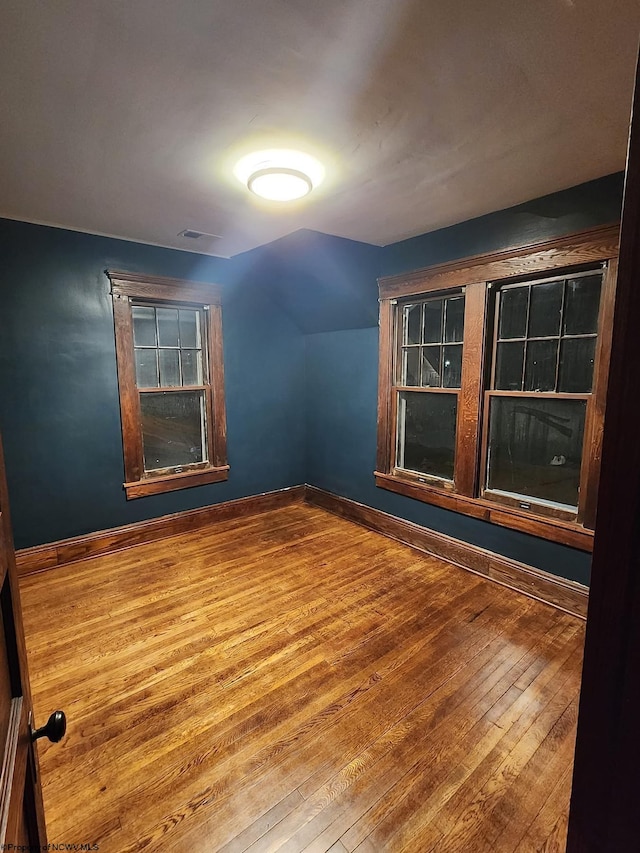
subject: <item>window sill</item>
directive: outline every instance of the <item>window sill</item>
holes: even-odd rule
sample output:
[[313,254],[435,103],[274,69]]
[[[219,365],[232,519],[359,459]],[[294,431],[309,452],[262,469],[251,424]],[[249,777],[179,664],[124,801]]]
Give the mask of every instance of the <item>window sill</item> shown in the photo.
[[149,477],[136,482],[124,483],[127,500],[177,490],[228,480],[229,465],[195,471],[191,471],[155,477]]
[[554,518],[537,516],[528,511],[500,505],[494,501],[470,497],[449,492],[428,485],[413,482],[396,475],[374,472],[377,486],[424,502],[492,523],[585,551],[593,551],[593,531],[577,523]]

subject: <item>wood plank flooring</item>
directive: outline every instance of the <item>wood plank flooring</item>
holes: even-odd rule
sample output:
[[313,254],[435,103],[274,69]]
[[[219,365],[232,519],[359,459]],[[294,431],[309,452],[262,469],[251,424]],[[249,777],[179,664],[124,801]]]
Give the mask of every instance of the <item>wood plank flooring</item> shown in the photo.
[[63,744],[38,743],[50,842],[98,844],[101,853],[140,851],[336,853],[462,851],[466,853],[564,851],[583,639],[583,622],[320,510],[299,504],[23,578],[21,585],[36,721],[40,725],[57,706],[66,711],[70,728]]

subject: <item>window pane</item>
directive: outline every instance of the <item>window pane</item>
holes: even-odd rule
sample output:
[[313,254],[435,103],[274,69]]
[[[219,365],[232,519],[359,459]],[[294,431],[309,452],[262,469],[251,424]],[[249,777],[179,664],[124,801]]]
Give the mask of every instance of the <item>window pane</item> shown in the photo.
[[179,355],[179,350],[169,350],[161,349],[158,351],[160,374],[160,385],[163,387],[173,387],[181,385]]
[[135,349],[136,383],[138,387],[158,387],[157,349]]
[[441,383],[440,371],[441,369],[441,346],[427,346],[422,348],[422,385],[425,387],[440,387]]
[[489,458],[487,488],[509,493],[521,498],[535,498],[558,504],[577,507],[586,405],[586,401],[521,398],[505,398],[495,397],[491,400],[490,417]]
[[424,305],[424,343],[440,343],[442,340],[442,324],[443,304],[444,300],[440,299],[427,301]]
[[401,392],[399,402],[398,425],[398,467],[446,479],[453,480],[457,403],[457,394]]
[[195,350],[182,350],[181,354],[182,364],[182,373],[183,385],[202,385],[201,351]]
[[463,347],[461,343],[458,345],[448,345],[443,348],[443,386],[447,388],[460,388],[461,384],[462,360],[462,353]]
[[568,335],[596,333],[598,317],[602,274],[569,280],[567,284],[564,325],[564,333]]
[[541,337],[559,335],[564,281],[556,281],[547,283],[535,285],[531,287],[529,319],[529,337]]
[[420,384],[420,364],[419,360],[420,354],[420,347],[414,347],[403,350],[403,364],[402,369],[401,384],[408,386],[416,386]]
[[155,311],[154,307],[133,306],[132,310],[134,341],[135,346],[156,346],[156,332]]
[[446,299],[445,314],[445,342],[462,342],[463,338],[464,320],[464,296]]
[[595,355],[596,337],[591,338],[571,338],[562,340],[559,376],[559,391],[570,393],[587,393],[592,391],[592,385]]
[[558,339],[554,340],[529,341],[527,347],[524,391],[555,391],[558,344]]
[[523,378],[524,341],[508,341],[498,343],[496,357],[497,361],[494,386],[496,390],[522,391]]
[[190,310],[180,309],[179,314],[180,340],[181,347],[186,348],[198,348],[202,345],[200,343],[199,324],[199,313],[194,310]]
[[526,337],[527,310],[529,287],[506,289],[500,292],[499,338],[504,339]]
[[421,311],[421,305],[410,305],[404,307],[403,326],[403,344],[415,344],[420,343]]
[[188,392],[149,393],[140,395],[144,462],[145,471],[182,466],[205,461],[207,457],[204,423],[204,391]]
[[178,309],[174,308],[163,308],[157,307],[159,346],[170,347],[177,347],[179,343],[178,332]]

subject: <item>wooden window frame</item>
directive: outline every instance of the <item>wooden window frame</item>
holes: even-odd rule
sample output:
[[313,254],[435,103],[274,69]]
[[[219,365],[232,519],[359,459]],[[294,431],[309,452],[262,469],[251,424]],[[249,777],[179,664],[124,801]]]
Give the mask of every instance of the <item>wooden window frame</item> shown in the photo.
[[[393,411],[393,428],[391,448],[392,455],[397,455],[398,441],[398,416],[397,405],[400,393],[407,393],[443,394],[456,398],[456,411],[460,410],[461,386],[445,386],[443,380],[440,386],[415,386],[403,385],[401,379],[402,369],[402,351],[405,346],[399,331],[401,323],[399,310],[397,316],[397,325],[394,325],[394,346],[393,385],[395,392],[392,403]],[[452,491],[457,473],[454,470],[454,480],[448,479],[434,475],[416,475],[419,482],[427,482],[442,489]],[[422,294],[416,303],[427,302],[431,299],[442,299],[464,297],[463,288],[444,293],[430,294]],[[440,347],[460,345],[459,341],[450,342],[444,341],[445,331],[443,326],[441,333]],[[412,304],[412,299],[402,301],[400,308],[407,304]]]
[[[447,509],[586,551],[592,551],[610,349],[617,268],[619,227],[616,223],[561,238],[442,264],[408,273],[379,279],[380,324],[378,407],[378,444],[375,480],[379,487]],[[486,462],[488,395],[499,393],[490,390],[487,347],[491,347],[493,323],[491,290],[506,284],[584,271],[604,265],[592,393],[588,395],[578,509],[576,514],[537,507],[533,498],[527,510],[491,495],[483,496],[482,484]],[[454,483],[395,468],[398,389],[394,375],[398,347],[397,316],[403,303],[432,296],[443,296],[464,290],[465,298],[463,363],[458,403]]]
[[[116,351],[122,431],[125,478],[124,486],[127,500],[227,480],[229,468],[227,463],[221,304],[220,290],[217,285],[107,270],[113,302]],[[139,300],[152,304],[165,303],[170,305],[201,308],[206,318],[205,328],[208,369],[201,388],[204,392],[207,420],[208,462],[184,466],[174,473],[146,473],[144,469],[139,392],[136,381],[131,303]]]

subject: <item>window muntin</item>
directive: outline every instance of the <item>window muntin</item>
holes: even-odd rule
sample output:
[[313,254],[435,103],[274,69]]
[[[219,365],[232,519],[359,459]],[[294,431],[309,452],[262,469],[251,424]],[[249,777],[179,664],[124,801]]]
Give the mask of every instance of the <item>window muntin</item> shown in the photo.
[[581,275],[506,286],[499,291],[497,301],[497,329],[492,386],[494,390],[529,392],[591,393],[597,336],[598,314],[603,273],[590,271]]
[[461,384],[464,325],[464,294],[457,294],[416,301],[402,305],[398,313],[398,335],[399,343],[395,371],[396,376],[397,434],[395,453],[395,466],[399,469],[453,483],[454,474],[458,395]]
[[149,388],[191,386],[201,386],[206,368],[206,351],[202,332],[204,322],[202,309],[141,303],[132,305],[132,312],[137,388]]
[[430,299],[403,305],[401,319],[401,339],[398,384],[403,387],[445,388],[460,389],[461,377],[464,323],[464,294],[458,294],[453,296]]

